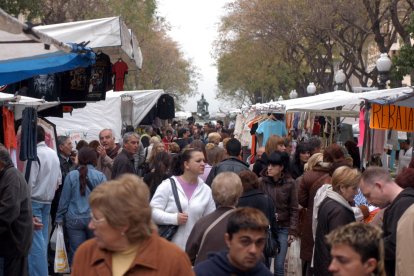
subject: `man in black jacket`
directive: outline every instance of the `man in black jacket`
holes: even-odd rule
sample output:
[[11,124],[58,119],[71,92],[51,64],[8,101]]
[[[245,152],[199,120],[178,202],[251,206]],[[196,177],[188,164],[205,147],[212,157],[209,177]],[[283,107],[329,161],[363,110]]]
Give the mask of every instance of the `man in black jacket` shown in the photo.
[[414,189],[410,187],[404,189],[397,185],[392,179],[387,170],[380,167],[371,166],[364,171],[359,185],[362,192],[370,204],[383,208],[387,207],[384,213],[383,224],[383,231],[385,254],[385,265],[386,275],[390,276],[395,275],[396,245],[396,237],[398,221],[406,210],[408,208],[414,203]]
[[123,137],[123,148],[121,152],[115,157],[112,169],[112,179],[114,179],[120,175],[125,173],[129,173],[136,174],[137,172],[135,168],[135,160],[134,155],[138,153],[139,149],[141,146],[140,142],[140,138],[138,134],[133,132],[126,132]]
[[269,222],[261,211],[254,208],[247,207],[240,208],[235,211],[229,216],[226,233],[224,237],[225,242],[229,251],[224,251],[210,255],[208,260],[202,262],[195,266],[194,270],[197,276],[211,276],[238,275],[262,276],[273,275],[262,262],[262,253],[265,246],[267,230]]
[[248,170],[249,166],[244,162],[240,158],[241,152],[241,144],[236,138],[231,138],[226,145],[226,150],[229,157],[213,167],[210,172],[206,180],[206,184],[210,186],[213,180],[219,173],[228,171],[229,172],[233,172],[238,173],[244,170]]
[[24,276],[28,275],[28,255],[32,240],[33,230],[30,190],[23,176],[14,166],[6,148],[0,145],[0,275],[20,275]]

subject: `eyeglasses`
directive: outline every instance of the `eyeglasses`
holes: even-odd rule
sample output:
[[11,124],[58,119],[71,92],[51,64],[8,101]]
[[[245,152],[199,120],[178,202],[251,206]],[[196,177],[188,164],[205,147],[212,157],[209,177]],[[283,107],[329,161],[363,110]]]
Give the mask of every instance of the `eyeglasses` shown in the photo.
[[106,219],[104,217],[99,219],[96,218],[92,212],[90,213],[91,221],[94,222],[92,223],[96,225],[101,223],[105,221]]

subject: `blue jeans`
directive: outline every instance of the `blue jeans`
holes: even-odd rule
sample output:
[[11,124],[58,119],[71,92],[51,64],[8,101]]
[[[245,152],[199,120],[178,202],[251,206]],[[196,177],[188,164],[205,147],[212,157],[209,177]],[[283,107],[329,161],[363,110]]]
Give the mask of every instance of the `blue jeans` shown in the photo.
[[29,275],[34,276],[44,276],[48,275],[47,251],[47,247],[49,239],[48,227],[51,204],[41,203],[36,202],[32,201],[32,209],[33,217],[37,217],[42,223],[44,227],[40,230],[35,230],[33,233],[33,239],[28,258],[29,262]]
[[279,227],[277,229],[278,240],[280,245],[280,251],[278,255],[276,256],[274,266],[274,274],[277,276],[284,276],[284,269],[285,269],[284,265],[288,247],[288,236],[289,228]]
[[93,233],[88,227],[89,222],[91,218],[80,218],[78,219],[70,219],[66,220],[65,224],[66,232],[68,236],[67,238],[69,243],[68,255],[69,263],[71,266],[74,254],[77,248],[85,241],[93,237]]

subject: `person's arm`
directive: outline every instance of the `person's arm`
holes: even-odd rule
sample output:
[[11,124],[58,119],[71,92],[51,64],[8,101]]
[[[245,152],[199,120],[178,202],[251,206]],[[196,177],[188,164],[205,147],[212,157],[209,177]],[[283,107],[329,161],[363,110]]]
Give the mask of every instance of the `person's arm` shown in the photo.
[[72,184],[71,178],[71,174],[73,173],[69,173],[66,177],[65,179],[63,188],[61,196],[59,202],[58,209],[56,214],[56,218],[55,222],[60,224],[63,223],[64,217],[67,212],[70,201],[71,191],[73,183]]
[[17,219],[20,213],[20,203],[17,199],[17,195],[21,193],[19,189],[19,183],[20,181],[17,175],[8,174],[7,178],[8,184],[1,187],[0,192],[1,197],[0,200],[0,235],[10,230],[10,227],[13,221]]
[[[158,187],[149,205],[152,207],[152,218],[156,224],[164,225],[168,225],[172,224],[174,225],[178,225],[178,209],[174,213],[170,213],[165,211],[167,208],[169,203],[170,195],[172,195],[171,184],[169,179],[164,180]],[[174,206],[176,206],[175,203],[174,201]]]
[[308,187],[305,182],[304,177],[301,177],[299,181],[300,181],[298,193],[298,202],[302,207],[307,208],[308,208],[309,204],[309,192]]
[[298,214],[298,196],[296,186],[294,182],[290,185],[292,185],[291,189],[290,198],[289,214],[290,220],[289,234],[292,235],[296,236],[297,234]]

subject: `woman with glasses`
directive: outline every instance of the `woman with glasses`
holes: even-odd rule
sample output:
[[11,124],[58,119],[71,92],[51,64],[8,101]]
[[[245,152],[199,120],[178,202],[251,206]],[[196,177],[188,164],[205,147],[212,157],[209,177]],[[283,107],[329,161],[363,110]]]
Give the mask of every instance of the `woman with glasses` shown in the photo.
[[[152,217],[155,223],[159,225],[180,225],[172,240],[176,244],[185,251],[185,245],[195,223],[202,217],[212,212],[216,209],[211,190],[199,176],[203,174],[205,165],[203,152],[197,149],[187,149],[180,154],[174,157],[172,168],[172,177],[163,181],[158,187],[152,199],[150,204],[152,208]],[[174,197],[172,187],[175,182],[182,212],[179,211]]]
[[93,231],[95,238],[88,240],[79,247],[74,258],[71,276],[85,276],[126,275],[133,276],[138,275],[142,276],[149,275],[193,275],[191,264],[187,255],[175,245],[158,236],[156,228],[151,219],[151,208],[148,201],[149,193],[147,185],[137,176],[130,174],[125,174],[118,178],[98,186],[91,194],[89,198],[92,213],[89,228]]
[[79,165],[78,169],[72,171],[66,176],[60,200],[56,218],[56,223],[64,225],[69,243],[68,253],[69,263],[71,263],[74,253],[81,243],[93,236],[92,232],[88,229],[88,225],[90,218],[90,207],[88,202],[88,198],[93,189],[98,185],[107,180],[104,174],[95,169],[95,166],[97,162],[97,155],[95,150],[89,147],[84,147],[79,150],[78,157]]

